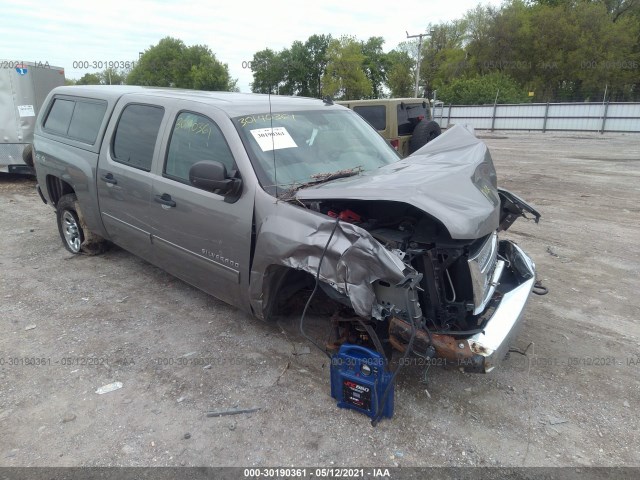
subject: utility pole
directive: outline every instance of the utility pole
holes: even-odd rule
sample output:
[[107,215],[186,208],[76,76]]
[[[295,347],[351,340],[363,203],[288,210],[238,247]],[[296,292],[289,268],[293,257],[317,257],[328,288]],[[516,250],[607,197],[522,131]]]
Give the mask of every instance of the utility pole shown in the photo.
[[418,38],[419,40],[418,48],[417,63],[416,71],[415,88],[415,93],[413,97],[418,98],[420,68],[421,54],[422,41],[423,37],[431,35],[434,31],[432,29],[430,33],[423,33],[416,35],[409,35],[408,31],[406,31],[407,39],[414,38]]

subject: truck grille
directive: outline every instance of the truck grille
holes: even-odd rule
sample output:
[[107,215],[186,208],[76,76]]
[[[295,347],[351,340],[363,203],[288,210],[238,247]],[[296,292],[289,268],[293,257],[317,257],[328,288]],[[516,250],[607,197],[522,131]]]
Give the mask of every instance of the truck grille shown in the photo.
[[496,263],[500,263],[499,268],[501,272],[504,262],[496,262],[498,242],[497,233],[493,231],[475,251],[470,252],[468,263],[472,281],[474,301],[474,314],[481,313],[495,290]]

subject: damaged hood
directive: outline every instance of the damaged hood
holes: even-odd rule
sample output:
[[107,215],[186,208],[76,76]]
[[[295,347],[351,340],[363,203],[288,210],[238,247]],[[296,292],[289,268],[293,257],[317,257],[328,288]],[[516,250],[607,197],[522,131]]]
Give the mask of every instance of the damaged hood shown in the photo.
[[500,201],[496,186],[496,173],[487,146],[461,125],[456,125],[408,157],[392,164],[355,176],[301,189],[296,194],[296,198],[303,200],[322,200],[341,199],[394,201],[412,205],[442,222],[454,239],[476,239],[488,234],[498,228],[500,216]]

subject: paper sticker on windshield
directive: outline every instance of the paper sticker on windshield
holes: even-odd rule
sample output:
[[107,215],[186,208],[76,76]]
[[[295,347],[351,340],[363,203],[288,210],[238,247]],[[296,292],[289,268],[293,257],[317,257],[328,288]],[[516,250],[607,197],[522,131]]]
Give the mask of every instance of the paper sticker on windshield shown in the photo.
[[297,147],[295,142],[285,127],[276,127],[272,128],[253,129],[251,133],[262,150],[263,152],[266,151]]
[[20,117],[28,117],[35,116],[35,113],[33,105],[20,105],[16,108],[18,108],[18,112]]

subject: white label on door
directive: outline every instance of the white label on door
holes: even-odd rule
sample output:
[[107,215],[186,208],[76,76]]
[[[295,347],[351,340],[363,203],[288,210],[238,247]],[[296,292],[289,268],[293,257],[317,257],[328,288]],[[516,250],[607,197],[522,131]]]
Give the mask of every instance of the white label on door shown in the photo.
[[18,108],[19,116],[22,117],[30,117],[35,116],[35,113],[33,105],[20,105],[16,108]]
[[297,147],[295,142],[285,127],[276,127],[272,128],[253,129],[251,133],[262,150],[263,151],[268,151],[289,148],[293,148]]

